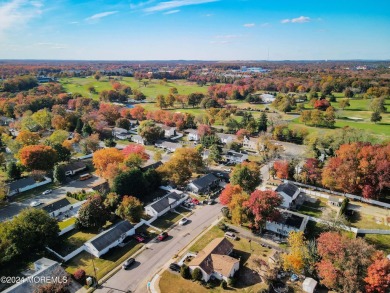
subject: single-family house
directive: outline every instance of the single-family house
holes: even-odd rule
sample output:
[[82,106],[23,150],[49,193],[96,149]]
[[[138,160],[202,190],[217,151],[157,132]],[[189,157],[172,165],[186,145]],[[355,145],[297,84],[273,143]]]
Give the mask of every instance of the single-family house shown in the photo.
[[65,170],[65,175],[68,176],[74,175],[79,172],[85,170],[87,167],[87,165],[81,161],[75,161],[77,162],[72,162],[68,164],[63,166],[64,172]]
[[340,207],[343,201],[343,198],[336,196],[330,196],[329,195],[328,204],[333,206]]
[[250,150],[257,151],[258,143],[258,139],[250,137],[245,136],[242,143],[243,147],[244,148]]
[[281,215],[277,220],[273,221],[267,221],[266,224],[265,229],[279,234],[284,236],[288,236],[291,231],[300,231],[304,232],[308,221],[308,216],[297,213],[287,210],[281,210]]
[[144,208],[146,214],[152,217],[158,216],[157,217],[164,215],[167,212],[176,207],[186,200],[188,197],[188,195],[184,193],[181,193],[173,191],[161,198],[148,205]]
[[176,129],[178,128],[169,126],[162,124],[155,124],[160,127],[164,130],[164,136],[165,138],[169,138],[175,136],[176,134]]
[[31,177],[26,177],[12,182],[7,185],[8,192],[7,193],[8,196],[12,196],[21,192],[31,189],[36,185],[36,181]]
[[236,141],[236,136],[231,134],[220,133],[216,133],[216,134],[219,138],[222,144],[229,144],[233,142],[235,139]]
[[228,278],[233,277],[235,273],[239,270],[240,264],[239,259],[234,258],[229,255],[233,252],[233,245],[230,241],[225,238],[217,238],[212,241],[192,259],[188,265],[191,272],[198,267],[202,273],[202,279],[207,282],[212,276],[218,279],[227,281]]
[[167,141],[157,141],[154,146],[164,149],[169,152],[174,152],[176,149],[181,148],[182,148],[182,145],[178,143],[175,143]]
[[106,231],[103,232],[88,241],[84,244],[87,251],[96,257],[100,257],[106,253],[111,249],[119,245],[128,236],[135,235],[135,229],[133,225],[127,221],[122,221]]
[[48,204],[42,207],[43,210],[50,214],[50,216],[55,217],[71,209],[72,209],[72,205],[67,198],[63,198],[61,199],[56,201]]
[[131,141],[136,143],[138,144],[145,145],[147,144],[145,139],[143,138],[139,135],[132,135],[131,137]]
[[132,128],[137,127],[139,124],[138,120],[131,119],[129,120],[131,124],[131,126]]
[[115,127],[114,127],[112,131],[112,133],[113,137],[114,137],[121,140],[126,140],[130,138],[131,138],[132,134],[127,130],[123,128]]
[[261,94],[260,97],[261,98],[263,103],[271,103],[275,100],[275,96],[270,94]]
[[220,178],[216,177],[212,172],[194,180],[190,183],[188,184],[187,189],[195,193],[202,194],[210,192],[213,189],[218,186],[220,182]]
[[[57,282],[64,282],[69,281],[69,276],[61,266],[60,263],[50,259],[44,257],[34,262],[34,268],[22,274],[24,275],[25,279],[23,282],[18,282],[1,292],[6,293],[18,293],[35,292],[39,286],[47,284],[47,280],[52,278],[56,278]],[[82,287],[75,283],[77,282],[71,282],[69,289],[69,292],[75,292]]]
[[184,131],[186,132],[184,133],[187,133],[187,137],[189,141],[199,141],[200,139],[200,137],[197,130],[195,129],[188,129]]
[[3,126],[8,126],[11,122],[15,121],[13,120],[15,119],[4,116],[0,116],[0,125]]
[[243,153],[238,152],[231,150],[229,150],[224,156],[227,161],[236,164],[243,163],[243,162],[248,160],[248,155]]
[[300,188],[299,188],[295,185],[289,182],[287,182],[280,184],[275,190],[283,200],[282,207],[287,209],[293,206],[294,204],[296,199],[300,193]]

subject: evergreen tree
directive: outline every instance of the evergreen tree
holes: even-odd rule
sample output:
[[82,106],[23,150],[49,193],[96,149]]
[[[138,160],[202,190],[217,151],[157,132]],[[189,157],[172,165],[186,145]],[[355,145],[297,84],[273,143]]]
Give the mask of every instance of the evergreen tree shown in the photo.
[[83,136],[85,136],[86,137],[91,135],[93,131],[91,125],[90,127],[89,123],[85,123],[82,128],[82,132]]
[[63,184],[66,180],[65,169],[64,171],[63,165],[57,165],[54,167],[53,174],[54,182]]
[[20,178],[21,175],[21,171],[19,166],[14,162],[11,162],[7,164],[7,177],[12,180]]
[[265,112],[262,112],[261,117],[260,115],[258,126],[258,130],[259,132],[263,131],[266,132],[267,130],[267,124],[268,120],[267,116]]
[[80,134],[82,133],[83,125],[83,123],[81,119],[79,118],[78,117],[75,129],[76,132]]

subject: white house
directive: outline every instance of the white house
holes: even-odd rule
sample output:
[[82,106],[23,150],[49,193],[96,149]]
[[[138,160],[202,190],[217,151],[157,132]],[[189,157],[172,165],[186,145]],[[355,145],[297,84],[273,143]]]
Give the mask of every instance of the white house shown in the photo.
[[[34,263],[34,268],[28,271],[28,274],[24,274],[25,281],[16,283],[12,286],[1,292],[5,293],[17,293],[36,292],[37,287],[47,284],[45,281],[50,278],[56,278],[58,282],[65,282],[68,275],[58,262],[43,257],[35,262]],[[72,282],[70,289],[69,287],[69,292],[75,292],[82,287],[74,282]],[[29,278],[29,282],[27,278]]]
[[239,270],[240,264],[240,260],[229,256],[233,251],[233,245],[230,241],[225,238],[216,238],[209,243],[205,248],[198,253],[196,257],[194,257],[188,265],[191,272],[198,267],[202,273],[202,279],[207,282],[212,276],[218,279],[227,281],[229,277],[233,277],[235,273]]
[[63,198],[61,199],[56,201],[48,204],[41,208],[45,211],[51,215],[49,216],[55,217],[62,213],[63,213],[71,209],[72,209],[72,205],[67,198]]
[[188,136],[187,136],[189,141],[199,141],[200,139],[200,137],[196,129],[188,129],[184,132],[188,134]]
[[202,193],[207,193],[211,191],[211,190],[219,185],[220,179],[211,173],[208,174],[194,180],[186,186],[192,192],[201,194]]
[[106,253],[111,249],[119,245],[128,236],[135,235],[135,230],[134,226],[127,221],[122,221],[106,231],[105,231],[93,238],[88,241],[84,244],[87,251],[96,257],[99,257]]
[[144,208],[146,214],[152,217],[158,216],[157,217],[164,215],[167,212],[176,207],[186,200],[189,196],[186,194],[173,191],[163,197],[152,203],[148,205]]
[[155,124],[160,127],[164,130],[164,136],[165,138],[169,138],[175,136],[176,134],[176,129],[178,128],[169,126],[162,124]]
[[281,206],[282,207],[287,209],[291,207],[295,202],[296,199],[300,193],[300,188],[289,182],[286,182],[281,184],[277,187],[275,191],[283,198],[283,202]]
[[237,164],[242,163],[247,160],[248,160],[248,155],[243,153],[236,152],[232,150],[230,150],[226,153],[225,158],[228,162],[229,162]]
[[312,278],[308,278],[310,277],[306,278],[305,279],[302,284],[302,288],[304,292],[308,293],[312,293],[315,292],[315,288],[316,288],[318,282]]
[[308,216],[297,213],[287,210],[281,210],[281,215],[279,219],[272,222],[267,220],[265,229],[282,235],[287,237],[291,231],[300,231],[304,232],[309,219]]
[[127,130],[123,128],[114,127],[112,133],[114,137],[121,140],[125,140],[131,138],[132,134]]
[[146,143],[146,141],[139,135],[134,135],[132,136],[131,137],[131,141],[136,143],[138,144],[145,145]]
[[65,175],[68,176],[74,175],[78,172],[85,170],[87,167],[88,166],[84,163],[80,161],[76,161],[78,162],[73,162],[68,164],[64,166],[63,165],[64,172],[65,170]]
[[260,96],[262,100],[263,103],[271,103],[275,100],[275,96],[270,94],[261,94]]
[[245,136],[242,143],[243,147],[243,148],[255,151],[257,151],[258,141],[258,139]]
[[7,196],[12,196],[25,191],[33,189],[37,187],[42,186],[51,182],[53,180],[47,177],[44,177],[44,181],[37,182],[31,177],[27,177],[12,182],[10,183],[6,186],[7,192]]
[[178,143],[176,143],[165,141],[159,141],[155,143],[155,146],[166,150],[170,152],[174,152],[176,149],[181,148],[182,148],[182,145]]
[[216,134],[219,138],[221,142],[221,143],[225,144],[229,144],[233,142],[235,139],[236,141],[236,136],[231,134],[220,133],[216,133]]

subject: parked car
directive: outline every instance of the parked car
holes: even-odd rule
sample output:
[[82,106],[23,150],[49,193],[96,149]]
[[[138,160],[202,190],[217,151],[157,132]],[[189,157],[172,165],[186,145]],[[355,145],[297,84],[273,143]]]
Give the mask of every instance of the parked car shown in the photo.
[[49,194],[53,191],[50,189],[46,190],[41,194],[45,195]]
[[165,239],[169,236],[167,232],[162,232],[162,233],[157,236],[157,237],[159,241],[163,241]]
[[39,201],[34,201],[30,203],[31,208],[32,207],[35,207],[40,205],[43,204]]
[[209,205],[213,205],[215,202],[215,200],[213,199],[211,199],[207,201],[208,206]]
[[237,238],[237,237],[234,233],[230,232],[225,232],[224,236],[227,238],[229,238],[233,240],[236,240]]
[[177,264],[175,263],[171,263],[169,266],[169,268],[173,271],[180,272],[181,267]]
[[135,261],[135,259],[134,258],[130,258],[124,262],[122,266],[123,269],[128,269]]
[[136,240],[136,241],[140,242],[138,243],[144,242],[145,239],[143,237],[139,235],[135,235],[134,237]]
[[183,218],[179,221],[179,225],[181,226],[185,225],[188,221],[188,219],[187,218]]
[[145,239],[147,239],[149,236],[145,233],[141,232],[139,233],[137,234]]

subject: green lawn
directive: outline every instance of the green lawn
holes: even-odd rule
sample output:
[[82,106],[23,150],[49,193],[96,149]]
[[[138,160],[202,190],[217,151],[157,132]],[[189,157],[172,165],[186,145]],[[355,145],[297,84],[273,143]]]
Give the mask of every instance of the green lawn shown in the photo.
[[189,251],[195,252],[199,252],[201,250],[214,239],[218,237],[222,237],[224,236],[224,232],[216,226],[214,226],[195,243],[189,248]]
[[172,212],[168,212],[163,216],[158,218],[158,219],[151,223],[151,225],[161,229],[164,230],[168,228],[178,221],[184,217],[180,214],[179,214]]
[[322,212],[321,208],[326,208],[326,203],[325,203],[322,201],[317,199],[315,203],[309,202],[310,201],[305,201],[302,206],[299,207],[299,212],[306,215],[314,217],[320,218],[322,214]]
[[62,221],[58,223],[59,225],[60,230],[62,230],[67,227],[73,225],[75,223],[76,219],[77,218],[73,217],[71,218],[70,218],[64,221]]
[[97,235],[97,233],[87,232],[80,231],[76,229],[74,229],[60,236],[60,242],[61,243],[52,249],[61,255],[64,256],[70,253],[80,247],[87,241],[91,239]]
[[26,191],[14,196],[12,199],[13,201],[18,202],[24,201],[24,200],[32,198],[38,195],[39,195],[43,194],[41,193],[48,189],[52,189],[58,186],[58,185],[52,182],[45,185],[35,188],[31,190]]
[[351,226],[358,228],[365,229],[378,229],[389,230],[390,228],[389,226],[383,224],[384,218],[382,217],[378,217],[381,223],[377,223],[375,217],[371,215],[364,214],[360,212],[355,211],[353,216],[349,218],[349,220],[351,224]]
[[[145,88],[142,82],[140,83],[131,77],[124,77],[118,81],[122,84],[130,86],[133,89],[139,90],[146,95],[147,99],[154,99],[159,94],[165,95],[169,93],[170,88],[175,87],[177,88],[179,94],[189,94],[195,92],[199,92],[206,93],[208,86],[199,86],[195,83],[184,80],[176,80],[165,83],[163,81],[152,79]],[[112,89],[111,81],[110,81],[105,77],[98,81],[91,77],[85,78],[64,78],[59,81],[61,83],[67,92],[79,93],[86,97],[91,97],[95,99],[99,99],[99,93],[104,90],[108,90]],[[96,94],[89,93],[88,87],[93,85],[98,93]]]
[[390,235],[369,234],[366,234],[364,238],[367,242],[373,245],[378,249],[384,251],[386,255],[390,254]]
[[118,266],[140,249],[143,245],[132,240],[123,247],[117,247],[111,250],[100,258],[96,258],[87,252],[83,252],[79,254],[67,262],[65,264],[67,272],[72,274],[78,269],[82,269],[86,271],[87,275],[94,276],[93,262],[95,267],[98,280],[105,276],[109,272]]

